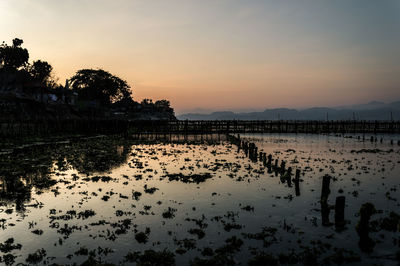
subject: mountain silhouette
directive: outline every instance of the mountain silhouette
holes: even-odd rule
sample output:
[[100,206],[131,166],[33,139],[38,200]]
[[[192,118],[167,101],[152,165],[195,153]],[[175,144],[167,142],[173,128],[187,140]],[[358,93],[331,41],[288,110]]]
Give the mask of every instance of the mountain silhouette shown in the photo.
[[379,120],[383,121],[394,120],[400,120],[400,101],[389,103],[385,103],[377,101],[372,101],[368,103],[350,106],[335,107],[331,108],[327,107],[314,107],[300,110],[296,109],[282,108],[267,109],[260,112],[243,112],[221,111],[206,114],[190,113],[179,115],[177,119],[184,120],[266,120],[319,120],[323,121],[330,120]]

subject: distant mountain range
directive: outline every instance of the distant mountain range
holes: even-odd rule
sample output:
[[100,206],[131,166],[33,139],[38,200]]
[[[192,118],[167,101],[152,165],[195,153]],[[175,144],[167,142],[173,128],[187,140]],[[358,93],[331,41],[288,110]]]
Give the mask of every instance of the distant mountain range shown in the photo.
[[223,111],[206,114],[189,113],[176,116],[180,120],[262,120],[355,120],[400,120],[400,101],[389,103],[385,103],[376,101],[372,101],[366,104],[328,108],[329,107],[316,107],[304,109],[295,109],[281,108],[269,109],[259,112],[239,112]]

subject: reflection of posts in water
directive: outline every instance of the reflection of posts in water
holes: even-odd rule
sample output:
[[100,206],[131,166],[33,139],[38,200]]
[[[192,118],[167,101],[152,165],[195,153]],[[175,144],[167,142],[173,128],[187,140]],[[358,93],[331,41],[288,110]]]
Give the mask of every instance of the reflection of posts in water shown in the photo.
[[252,156],[254,161],[257,161],[258,149],[254,144],[254,150]]
[[272,155],[270,154],[269,153],[268,158],[267,166],[271,167],[272,161]]
[[248,153],[249,147],[247,142],[243,142],[243,145],[242,145],[244,149],[246,157],[247,155],[248,157]]
[[285,171],[285,161],[283,161],[281,162],[280,171],[281,175],[284,175]]
[[278,170],[279,172],[278,163],[278,159],[275,159],[274,170],[275,176],[278,176]]
[[272,161],[272,155],[270,154],[269,153],[268,158],[267,164],[268,172],[270,175],[272,172],[272,163],[271,165]]
[[285,175],[285,176],[287,180],[288,186],[290,187],[292,186],[291,183],[292,168],[290,167],[289,167],[286,174]]
[[329,216],[330,210],[328,204],[328,199],[330,192],[329,185],[330,187],[330,178],[332,178],[328,175],[324,175],[326,176],[323,176],[322,188],[321,197],[321,207],[322,225],[325,226],[330,226],[331,224],[329,221]]
[[296,169],[295,179],[294,180],[295,186],[295,190],[296,196],[300,196],[300,189],[299,185],[300,179],[300,169]]
[[345,225],[344,215],[345,205],[345,196],[340,196],[336,198],[335,209],[335,224],[336,230],[343,230]]
[[17,198],[16,201],[16,205],[15,207],[16,211],[24,211],[25,209],[24,203],[24,199],[20,198]]
[[371,216],[376,213],[375,206],[371,203],[366,203],[361,206],[359,213],[360,215],[360,220],[356,226],[356,230],[360,238],[359,241],[359,246],[362,251],[367,253],[371,253],[372,252],[375,245],[375,243],[369,236],[369,221]]

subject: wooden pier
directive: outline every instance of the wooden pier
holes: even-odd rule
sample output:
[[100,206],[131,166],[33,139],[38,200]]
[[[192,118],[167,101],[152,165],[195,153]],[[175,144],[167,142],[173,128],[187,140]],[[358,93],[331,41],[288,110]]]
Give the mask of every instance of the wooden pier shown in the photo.
[[376,134],[381,133],[400,133],[400,121],[313,121],[276,121],[266,120],[252,121],[234,120],[212,121],[200,121],[179,120],[175,121],[133,121],[129,122],[129,129],[133,131],[153,133],[161,132],[194,134],[211,133],[218,133],[222,134],[229,133],[372,133]]
[[50,121],[46,120],[28,121],[0,121],[0,136],[15,136],[38,135],[67,134],[136,134],[140,133],[173,134],[218,134],[241,133],[302,133],[325,134],[329,133],[348,134],[356,133],[361,134],[365,133],[374,134],[390,133],[395,134],[400,134],[400,121],[282,121],[249,121],[235,120],[213,121],[194,121],[182,120],[160,121],[148,120],[142,121],[136,120],[132,121],[122,120],[117,120],[76,119],[72,120],[58,120]]

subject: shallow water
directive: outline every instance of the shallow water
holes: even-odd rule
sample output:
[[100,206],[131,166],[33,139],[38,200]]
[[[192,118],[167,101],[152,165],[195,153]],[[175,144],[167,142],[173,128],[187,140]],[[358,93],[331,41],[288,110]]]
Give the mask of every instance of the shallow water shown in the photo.
[[[42,248],[47,252],[42,259],[38,258],[33,264],[55,263],[60,264],[83,263],[88,257],[87,251],[95,258],[104,262],[129,264],[125,257],[130,252],[140,252],[151,249],[158,251],[168,250],[174,253],[176,265],[186,265],[196,257],[221,262],[245,265],[258,255],[269,253],[277,259],[281,253],[280,263],[301,264],[308,260],[320,263],[351,262],[358,264],[397,265],[396,254],[400,249],[400,232],[381,229],[381,219],[387,217],[391,211],[399,213],[400,165],[400,148],[397,144],[398,136],[377,136],[378,142],[353,138],[317,135],[268,134],[264,135],[242,135],[241,138],[255,143],[259,150],[272,155],[273,160],[286,161],[286,168],[301,169],[300,195],[296,192],[294,183],[289,184],[277,174],[268,171],[262,162],[250,160],[243,151],[236,146],[223,140],[212,143],[187,144],[171,143],[136,144],[131,141],[105,138],[26,149],[22,152],[4,155],[0,175],[2,179],[0,218],[0,244],[11,238],[23,246],[0,254],[13,254],[15,262],[25,263],[29,255]],[[334,225],[322,226],[320,197],[322,177],[327,174],[331,176],[328,204],[334,206],[336,196],[346,196],[345,218],[346,224],[344,231],[337,232]],[[361,204],[372,202],[378,212],[370,220],[376,225],[369,235],[375,244],[371,253],[361,252],[355,227],[360,218],[358,214]],[[198,174],[205,179],[181,181],[175,174],[185,177]],[[204,256],[201,251],[208,246],[215,252],[213,256]],[[329,213],[329,221],[334,223],[334,208]],[[389,142],[394,139],[394,146]]]

